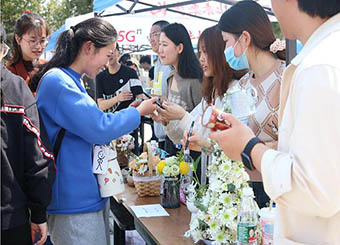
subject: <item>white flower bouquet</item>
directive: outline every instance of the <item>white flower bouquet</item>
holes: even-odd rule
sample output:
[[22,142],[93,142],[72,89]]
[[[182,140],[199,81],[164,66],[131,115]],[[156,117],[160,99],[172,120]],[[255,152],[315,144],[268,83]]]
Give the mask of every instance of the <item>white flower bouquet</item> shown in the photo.
[[195,205],[198,209],[197,216],[190,222],[190,228],[185,234],[186,238],[191,236],[195,243],[201,240],[211,240],[213,244],[228,244],[236,242],[237,230],[237,218],[242,192],[242,188],[248,186],[247,181],[250,179],[244,168],[242,162],[233,161],[228,158],[219,147],[215,143],[214,148],[214,152],[212,156],[212,162],[208,168],[209,185],[205,186],[202,186],[193,193],[191,198],[195,199]]

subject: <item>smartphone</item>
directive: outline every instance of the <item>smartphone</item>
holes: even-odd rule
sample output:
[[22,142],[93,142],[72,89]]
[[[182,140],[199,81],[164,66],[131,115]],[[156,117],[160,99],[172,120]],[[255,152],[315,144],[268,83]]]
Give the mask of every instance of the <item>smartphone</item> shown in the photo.
[[[164,110],[164,108],[161,104],[160,100],[157,100],[155,103],[161,108]],[[144,95],[150,99],[152,98],[150,95],[144,92],[143,93]]]

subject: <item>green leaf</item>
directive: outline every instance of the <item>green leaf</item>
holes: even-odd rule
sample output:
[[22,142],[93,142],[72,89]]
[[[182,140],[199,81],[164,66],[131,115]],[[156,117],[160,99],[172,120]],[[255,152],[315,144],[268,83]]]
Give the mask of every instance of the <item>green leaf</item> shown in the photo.
[[197,173],[196,172],[197,168],[201,158],[201,155],[194,161],[193,166],[193,172]]
[[206,207],[201,203],[199,199],[196,199],[194,202],[195,206],[200,210],[204,212],[207,212],[208,210],[208,208]]
[[1,8],[1,17],[2,23],[7,34],[7,44],[11,46],[11,39],[13,38],[13,34],[16,21],[24,12],[26,9],[37,14],[44,18],[48,25],[50,30],[50,34],[56,30],[64,24],[67,18],[84,14],[92,12],[93,8],[93,0],[47,0],[1,0],[0,4]]
[[199,229],[201,230],[205,230],[209,228],[209,225],[205,222],[204,221],[199,219],[198,221],[199,223]]
[[178,163],[184,160],[184,149],[182,148],[181,150],[176,153],[176,158],[178,162]]
[[228,189],[228,191],[233,193],[234,192],[236,188],[234,184],[231,183],[227,185]]

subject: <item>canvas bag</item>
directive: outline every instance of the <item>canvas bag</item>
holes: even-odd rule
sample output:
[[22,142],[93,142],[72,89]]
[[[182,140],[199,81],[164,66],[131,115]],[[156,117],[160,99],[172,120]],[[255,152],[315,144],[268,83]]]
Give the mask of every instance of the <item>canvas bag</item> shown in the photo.
[[[93,170],[97,177],[100,192],[102,197],[108,197],[124,192],[125,188],[121,171],[117,159],[117,154],[115,148],[108,145],[95,145],[93,151]],[[101,171],[97,170],[101,169]]]

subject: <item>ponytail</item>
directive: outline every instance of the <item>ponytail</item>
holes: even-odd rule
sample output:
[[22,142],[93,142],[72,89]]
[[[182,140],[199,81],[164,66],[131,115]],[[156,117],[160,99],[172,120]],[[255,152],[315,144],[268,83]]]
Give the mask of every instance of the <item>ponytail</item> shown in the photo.
[[286,50],[286,44],[285,40],[283,40],[277,39],[273,41],[269,47],[267,47],[267,51],[268,49],[274,57],[285,61],[286,59],[286,53],[285,48]]
[[49,70],[56,67],[62,67],[67,68],[73,63],[82,47],[85,42],[91,41],[97,49],[101,48],[113,43],[117,37],[117,33],[114,27],[108,22],[103,19],[99,18],[91,18],[80,23],[61,33],[58,39],[57,44],[56,50],[55,54],[49,62],[44,65],[40,67],[39,71],[33,76],[31,80],[30,87],[33,92],[36,92],[39,83],[44,74]]
[[286,60],[286,49],[281,50],[283,51],[278,51],[274,54],[273,55],[277,58],[284,61]]

